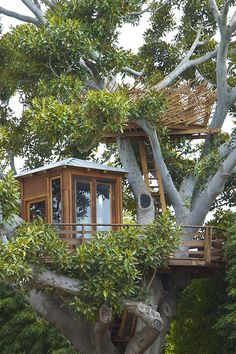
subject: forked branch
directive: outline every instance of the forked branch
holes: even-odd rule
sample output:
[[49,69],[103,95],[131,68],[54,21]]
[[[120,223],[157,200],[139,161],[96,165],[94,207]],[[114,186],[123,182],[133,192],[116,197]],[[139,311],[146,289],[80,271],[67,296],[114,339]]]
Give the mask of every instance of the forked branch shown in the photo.
[[139,318],[145,325],[129,342],[125,352],[125,354],[141,354],[145,352],[154,342],[158,338],[163,328],[163,322],[159,313],[151,308],[151,307],[143,303],[139,302],[126,301],[125,306],[128,312],[133,314]]

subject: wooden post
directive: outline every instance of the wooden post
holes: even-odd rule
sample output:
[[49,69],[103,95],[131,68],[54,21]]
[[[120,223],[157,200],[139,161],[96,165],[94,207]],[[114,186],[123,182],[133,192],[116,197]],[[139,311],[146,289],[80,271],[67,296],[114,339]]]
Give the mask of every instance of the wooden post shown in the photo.
[[123,337],[124,332],[124,328],[127,316],[127,311],[126,308],[123,312],[121,323],[118,333],[118,336],[119,338]]
[[211,261],[211,252],[212,236],[212,227],[210,226],[208,227],[207,225],[205,232],[205,243],[204,254],[204,258],[205,262],[209,264]]
[[160,172],[160,171],[157,167],[155,163],[156,176],[157,176],[159,192],[160,196],[160,200],[161,204],[162,212],[166,211],[167,207],[166,209],[166,203],[165,199],[164,188],[162,178]]
[[150,188],[148,172],[147,159],[146,155],[145,146],[143,142],[141,141],[139,141],[139,149],[141,161],[142,169],[144,177],[144,179],[148,193],[150,193]]

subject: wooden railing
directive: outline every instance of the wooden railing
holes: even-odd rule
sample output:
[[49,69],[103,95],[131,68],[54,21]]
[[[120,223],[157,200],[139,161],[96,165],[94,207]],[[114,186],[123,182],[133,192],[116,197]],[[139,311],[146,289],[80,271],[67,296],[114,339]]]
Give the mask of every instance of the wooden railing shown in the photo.
[[[215,261],[223,261],[224,259],[223,255],[224,237],[224,230],[213,226],[208,226],[188,225],[186,226],[182,226],[182,230],[180,238],[180,243],[179,247],[174,254],[171,255],[171,258],[178,259],[201,260],[208,264]],[[78,246],[85,242],[89,242],[96,232],[103,232],[111,230],[114,231],[119,231],[120,229],[129,227],[142,228],[142,225],[138,224],[92,224],[62,223],[60,224],[53,224],[57,229],[60,236],[68,245],[70,249],[74,249]]]
[[224,235],[225,231],[219,228],[212,226],[185,225],[187,226],[182,226],[182,230],[180,238],[180,243],[179,248],[176,252],[174,256],[176,258],[199,259],[204,260],[207,265],[213,261],[223,261],[224,259],[223,251],[224,245],[225,236]]

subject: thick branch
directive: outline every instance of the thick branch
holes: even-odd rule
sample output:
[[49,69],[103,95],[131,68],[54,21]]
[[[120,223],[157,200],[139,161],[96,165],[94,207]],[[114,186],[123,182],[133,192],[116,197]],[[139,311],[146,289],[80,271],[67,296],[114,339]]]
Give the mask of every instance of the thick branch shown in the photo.
[[200,28],[197,32],[196,38],[191,47],[183,59],[172,72],[165,77],[162,81],[155,86],[156,89],[159,90],[166,88],[169,85],[174,81],[175,81],[177,77],[190,68],[194,67],[203,63],[217,56],[217,49],[213,50],[215,51],[210,52],[205,55],[195,59],[191,60],[190,59],[198,45],[200,44],[201,29]]
[[188,64],[188,68],[194,67],[198,65],[202,64],[211,59],[215,58],[217,56],[218,48],[215,49],[215,50],[204,55],[198,58],[190,60]]
[[39,24],[39,20],[36,18],[35,18],[28,16],[23,15],[13,11],[8,10],[2,7],[0,7],[0,13],[5,15],[9,17],[12,17],[18,20],[29,23],[36,24],[36,25]]
[[185,202],[185,205],[188,200],[191,200],[193,193],[196,182],[196,176],[192,175],[190,175],[185,178],[184,179],[181,184],[179,192],[182,198]]
[[133,314],[143,321],[145,325],[142,330],[135,335],[130,341],[126,349],[125,354],[141,354],[145,352],[154,342],[158,337],[163,328],[163,322],[159,313],[155,311],[149,306],[143,303],[131,302],[127,301],[125,304],[126,309]]
[[156,166],[159,168],[163,181],[165,191],[176,212],[176,216],[182,216],[186,211],[183,201],[179,193],[176,188],[169,172],[165,163],[162,155],[160,146],[155,127],[152,127],[148,122],[143,120],[136,121],[140,127],[141,126],[148,136],[151,144],[155,162]]
[[117,138],[117,144],[119,151],[122,164],[125,169],[129,172],[127,178],[133,192],[136,201],[137,209],[137,219],[140,224],[146,224],[154,219],[154,207],[153,202],[148,209],[144,210],[140,208],[138,201],[139,201],[140,194],[148,194],[146,186],[144,181],[134,153],[132,145],[129,139],[125,138]]
[[215,0],[209,0],[209,3],[211,11],[216,21],[219,26],[220,28],[221,26],[221,15],[218,8],[217,4]]
[[39,21],[40,23],[45,24],[46,22],[46,20],[42,11],[37,5],[30,0],[21,0],[25,5],[27,8],[31,10],[31,11],[36,17]]
[[78,318],[59,298],[54,295],[46,295],[36,291],[32,290],[30,293],[28,301],[35,311],[37,312],[45,319],[56,326],[70,341],[73,345],[75,349],[82,352],[86,354],[97,354],[91,340],[90,334],[92,331],[92,325]]
[[231,89],[229,101],[230,105],[230,107],[232,107],[236,100],[236,87],[234,87]]
[[218,195],[222,193],[226,182],[230,177],[236,165],[236,148],[234,148],[220,167],[218,171],[209,182],[206,188],[200,195],[197,199],[194,206],[193,210],[190,215],[188,222],[193,225],[201,224],[203,223],[208,212],[212,204]]
[[148,12],[151,10],[151,5],[147,7],[142,10],[134,12],[127,13],[129,14],[127,15],[134,16],[138,16]]
[[111,331],[109,330],[111,326],[113,319],[112,312],[111,308],[104,304],[100,307],[99,314],[99,321],[95,323],[93,331],[94,335],[92,339],[94,343],[96,350],[97,353],[106,354],[116,353],[117,351],[111,341]]
[[125,66],[124,71],[136,77],[140,77],[144,75],[144,70],[138,71],[135,70],[131,68],[127,67],[126,68]]
[[49,270],[46,270],[41,273],[36,272],[33,268],[32,274],[33,276],[33,282],[43,288],[49,286],[55,289],[60,290],[64,292],[76,295],[78,295],[80,291],[80,283],[78,280],[62,275],[56,274],[56,273]]
[[232,150],[236,148],[236,136],[233,134],[232,133],[230,140],[226,142],[223,144],[219,146],[218,151],[222,159],[226,159],[226,158],[230,153]]
[[235,11],[231,19],[230,24],[230,29],[229,27],[230,34],[233,34],[236,30],[236,11]]

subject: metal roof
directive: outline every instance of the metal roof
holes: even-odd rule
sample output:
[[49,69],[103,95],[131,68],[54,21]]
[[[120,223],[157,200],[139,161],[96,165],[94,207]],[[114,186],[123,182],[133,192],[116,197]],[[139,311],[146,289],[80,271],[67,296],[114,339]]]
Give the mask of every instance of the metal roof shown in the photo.
[[93,162],[75,158],[69,158],[53,163],[47,164],[41,167],[27,171],[25,171],[16,175],[15,177],[20,177],[40,172],[47,170],[53,169],[66,166],[84,168],[89,169],[93,169],[107,171],[119,173],[124,173],[128,172],[121,168],[109,166],[106,165]]

